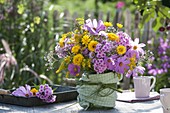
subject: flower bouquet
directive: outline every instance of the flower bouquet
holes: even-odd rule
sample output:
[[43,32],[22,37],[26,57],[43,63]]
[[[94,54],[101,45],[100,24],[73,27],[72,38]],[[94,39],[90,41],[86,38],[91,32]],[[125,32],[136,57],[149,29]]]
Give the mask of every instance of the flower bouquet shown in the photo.
[[59,57],[57,58],[62,59],[61,64],[56,72],[57,73],[63,70],[66,70],[66,77],[74,76],[78,78],[77,85],[77,90],[79,94],[78,101],[81,106],[86,109],[93,107],[103,107],[112,108],[115,106],[115,102],[117,97],[116,92],[117,90],[116,83],[122,79],[122,75],[126,75],[126,77],[130,77],[132,75],[137,77],[138,73],[143,74],[145,69],[145,68],[139,65],[139,62],[142,58],[144,54],[144,50],[141,48],[145,46],[143,43],[139,44],[139,39],[137,38],[133,41],[131,37],[127,34],[125,32],[121,31],[122,25],[118,23],[116,28],[113,27],[112,23],[108,22],[104,22],[101,20],[97,21],[96,19],[88,19],[84,21],[84,19],[78,18],[76,22],[74,31],[62,35],[62,36],[56,45],[55,50],[55,54]]

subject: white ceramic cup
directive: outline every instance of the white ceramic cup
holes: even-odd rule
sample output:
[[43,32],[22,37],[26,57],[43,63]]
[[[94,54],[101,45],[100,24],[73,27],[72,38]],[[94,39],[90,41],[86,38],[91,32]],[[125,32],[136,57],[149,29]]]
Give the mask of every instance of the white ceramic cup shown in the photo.
[[[156,80],[157,79],[153,76],[136,76],[138,77],[133,77],[134,83],[135,97],[138,98],[145,98],[149,97],[150,93],[150,90],[154,87]],[[151,79],[153,79],[152,84],[151,83]]]
[[161,101],[164,113],[170,113],[170,88],[163,88],[165,89],[160,89],[160,101]]

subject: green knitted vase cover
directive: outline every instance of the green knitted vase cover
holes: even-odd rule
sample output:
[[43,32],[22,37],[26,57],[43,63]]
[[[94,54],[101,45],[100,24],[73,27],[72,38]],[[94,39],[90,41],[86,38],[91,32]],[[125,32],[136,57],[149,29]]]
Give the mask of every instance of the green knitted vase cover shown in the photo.
[[86,110],[90,108],[104,108],[102,107],[109,108],[114,108],[115,106],[115,102],[117,98],[117,95],[115,90],[117,90],[117,82],[119,82],[122,78],[117,75],[116,73],[110,72],[109,73],[99,74],[83,74],[81,78],[80,78],[77,86],[77,90],[79,94],[77,98],[78,101],[81,107],[82,107]]

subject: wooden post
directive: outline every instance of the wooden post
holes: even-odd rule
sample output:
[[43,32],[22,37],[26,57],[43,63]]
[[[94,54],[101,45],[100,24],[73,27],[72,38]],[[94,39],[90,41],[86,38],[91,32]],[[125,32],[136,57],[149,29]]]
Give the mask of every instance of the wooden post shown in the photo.
[[[131,38],[131,14],[129,9],[128,8],[125,12],[124,16],[125,18],[124,25],[125,31]],[[124,76],[123,79],[123,84],[122,88],[125,90],[129,89],[130,87],[130,78],[128,78]],[[120,19],[119,18],[119,20],[120,20]]]

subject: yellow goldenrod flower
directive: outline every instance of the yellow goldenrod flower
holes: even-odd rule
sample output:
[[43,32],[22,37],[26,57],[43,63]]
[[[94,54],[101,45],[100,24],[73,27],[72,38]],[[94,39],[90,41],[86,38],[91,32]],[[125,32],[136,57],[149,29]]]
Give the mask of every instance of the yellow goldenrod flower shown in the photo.
[[123,26],[122,24],[118,23],[117,22],[117,27],[121,29]]
[[75,65],[79,65],[80,66],[84,58],[82,54],[78,54],[74,56],[73,59],[73,64]]
[[122,54],[126,53],[126,47],[122,45],[119,45],[116,49],[118,54],[120,55],[124,55]]
[[111,22],[104,22],[104,24],[106,27],[110,27],[113,26]]
[[78,24],[82,25],[83,23],[84,25],[84,19],[82,18],[77,18],[76,20]]
[[82,63],[82,67],[85,68],[86,64],[86,60],[84,59]]
[[128,64],[130,68],[130,70],[133,70],[136,66],[136,60],[135,56],[130,58],[130,63]]
[[84,35],[82,39],[82,44],[86,45],[87,46],[91,39],[90,39],[88,35]]
[[68,78],[70,73],[68,70],[66,73],[66,76],[64,77]]
[[114,41],[119,41],[119,36],[113,33],[108,33],[108,36],[109,40]]
[[74,38],[77,43],[79,43],[82,36],[81,34],[76,34],[75,33]]
[[91,59],[88,59],[87,64],[90,69],[91,67]]
[[35,17],[34,18],[34,23],[39,24],[41,19],[39,18],[41,17],[37,16]]
[[73,52],[71,53],[77,54],[78,53],[80,49],[80,45],[75,45],[76,46],[73,46],[71,51]]
[[58,73],[62,71],[65,67],[65,61],[63,61],[58,69],[57,71],[56,69],[56,73]]
[[36,96],[36,93],[39,91],[35,88],[32,88],[31,91],[33,94],[33,96]]
[[70,62],[70,56],[69,56],[64,59],[67,64]]
[[99,43],[96,41],[91,41],[88,45],[88,49],[93,52],[95,51],[96,45]]

